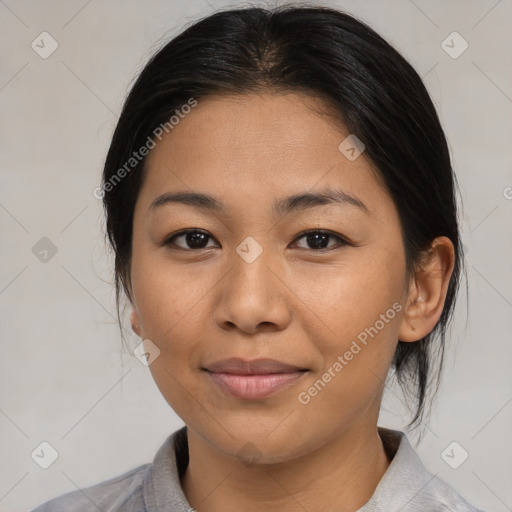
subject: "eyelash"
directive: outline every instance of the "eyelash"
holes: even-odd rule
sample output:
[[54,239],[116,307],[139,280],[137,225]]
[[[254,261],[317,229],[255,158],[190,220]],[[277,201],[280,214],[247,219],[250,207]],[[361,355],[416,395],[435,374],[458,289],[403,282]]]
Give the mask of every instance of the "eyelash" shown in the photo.
[[[295,242],[311,234],[319,234],[329,236],[327,237],[338,239],[338,246],[352,246],[356,245],[352,243],[345,238],[328,230],[316,229],[311,229],[302,232],[293,240]],[[176,239],[189,233],[200,233],[207,236],[208,238],[213,239],[213,236],[205,231],[198,229],[187,229],[174,234],[166,239],[163,244],[165,246],[171,246],[175,244],[172,242]],[[331,246],[325,248],[317,249],[299,248],[313,251],[314,252],[324,252],[332,250],[336,248],[336,246]],[[187,251],[200,251],[205,249],[209,249],[212,247],[206,247],[195,249],[184,248],[179,246],[175,246],[177,249]]]

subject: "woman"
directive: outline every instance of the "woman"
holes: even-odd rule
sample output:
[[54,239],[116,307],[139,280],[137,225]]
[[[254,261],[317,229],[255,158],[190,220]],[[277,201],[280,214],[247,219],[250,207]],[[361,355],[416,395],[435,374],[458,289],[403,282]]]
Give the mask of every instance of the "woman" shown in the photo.
[[387,377],[392,369],[405,390],[418,398],[411,426],[419,426],[425,417],[433,366],[440,373],[445,337],[463,268],[453,173],[445,137],[433,105],[420,78],[404,58],[369,27],[348,15],[329,8],[304,6],[269,9],[252,8],[219,12],[195,23],[163,47],[144,68],[126,100],[106,161],[100,194],[106,210],[108,236],[114,250],[118,306],[124,292],[130,302],[132,327],[142,341],[137,353],[147,363],[161,393],[187,426],[170,435],[151,462],[113,479],[47,502],[35,511],[232,511],[238,510],[314,511],[478,511],[453,489],[425,469],[404,433],[376,425]]

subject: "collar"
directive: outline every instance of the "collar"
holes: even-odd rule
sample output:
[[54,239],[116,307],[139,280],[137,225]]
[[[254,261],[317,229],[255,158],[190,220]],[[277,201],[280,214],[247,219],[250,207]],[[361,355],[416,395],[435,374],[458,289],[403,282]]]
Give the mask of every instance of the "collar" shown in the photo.
[[[385,510],[417,510],[416,506],[421,505],[421,493],[437,478],[425,468],[419,457],[411,445],[405,433],[399,431],[378,427],[378,431],[391,462],[369,501],[356,512],[373,512]],[[169,435],[154,457],[153,464],[149,467],[144,480],[143,489],[144,500],[147,512],[160,512],[172,510],[178,512],[189,512],[193,510],[183,492],[180,481],[180,476],[188,464],[187,427],[185,426]]]

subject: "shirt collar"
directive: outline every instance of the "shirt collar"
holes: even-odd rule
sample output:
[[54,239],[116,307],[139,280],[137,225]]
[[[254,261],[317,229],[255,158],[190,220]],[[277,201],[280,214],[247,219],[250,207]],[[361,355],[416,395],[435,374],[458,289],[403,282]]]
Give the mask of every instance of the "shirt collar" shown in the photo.
[[392,459],[388,468],[378,484],[370,500],[356,512],[375,512],[385,510],[417,510],[419,505],[421,510],[421,494],[436,477],[427,470],[416,452],[404,432],[378,427],[378,431],[388,455]]
[[[435,477],[427,471],[416,452],[411,445],[405,433],[399,431],[378,427],[378,431],[388,455],[392,460],[386,472],[381,479],[374,493],[370,499],[358,512],[374,512],[384,510],[409,510],[417,498]],[[153,463],[149,468],[144,481],[143,495],[147,512],[162,512],[170,510],[178,512],[189,512],[193,510],[183,492],[180,481],[178,466],[184,463],[183,458],[188,459],[188,455],[178,448],[187,438],[187,430],[185,426],[169,435],[154,457]]]
[[144,501],[147,512],[164,512],[172,510],[174,512],[189,512],[193,510],[186,498],[181,487],[176,454],[176,450],[177,442],[181,439],[186,438],[186,425],[169,436],[167,438],[154,457],[153,463],[145,477],[143,492]]

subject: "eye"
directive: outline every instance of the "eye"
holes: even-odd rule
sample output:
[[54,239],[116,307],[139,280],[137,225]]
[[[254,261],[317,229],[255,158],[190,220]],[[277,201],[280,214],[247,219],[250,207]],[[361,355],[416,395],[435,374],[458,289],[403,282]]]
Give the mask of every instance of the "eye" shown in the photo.
[[[307,244],[313,247],[298,247],[301,248],[319,250],[332,249],[333,245],[328,245],[329,239],[335,239],[338,241],[338,245],[344,246],[345,245],[351,245],[349,242],[340,236],[328,231],[322,230],[308,230],[295,239],[295,241],[305,238]],[[334,243],[334,247],[337,245]]]
[[[190,250],[198,250],[208,248],[213,246],[207,246],[208,239],[213,239],[213,237],[206,232],[195,229],[188,229],[175,234],[166,239],[163,245],[173,245],[181,249]],[[181,239],[185,245],[181,245],[175,242]]]
[[[208,245],[208,241],[214,239],[211,235],[204,231],[196,229],[187,229],[179,232],[167,238],[162,245],[169,245],[186,250],[198,250],[216,247],[216,245]],[[337,246],[353,245],[341,236],[325,230],[309,230],[304,232],[295,239],[295,242],[303,238],[310,247],[298,247],[300,248],[311,249],[316,251],[329,250]],[[334,239],[339,243],[329,244],[329,239]]]

